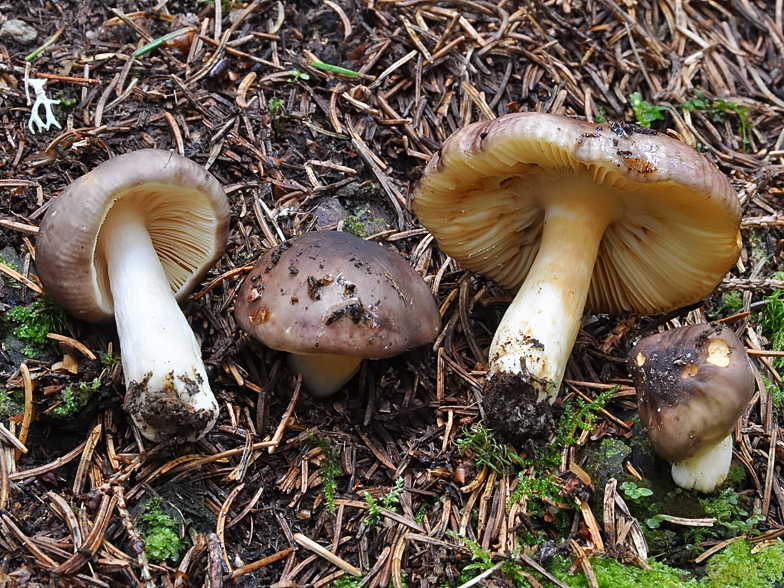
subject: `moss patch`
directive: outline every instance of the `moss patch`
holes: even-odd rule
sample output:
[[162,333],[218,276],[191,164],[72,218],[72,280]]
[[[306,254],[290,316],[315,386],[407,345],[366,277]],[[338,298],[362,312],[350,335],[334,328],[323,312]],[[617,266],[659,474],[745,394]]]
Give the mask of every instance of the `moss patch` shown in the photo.
[[[591,562],[600,588],[773,588],[784,579],[784,543],[780,540],[753,555],[747,540],[739,540],[730,545],[710,559],[704,577],[696,579],[686,572],[668,566],[658,562],[649,560],[651,570],[644,570],[636,566],[626,565],[612,559],[592,558]],[[562,558],[556,557],[551,564],[551,572],[562,581],[573,588],[587,588],[588,583],[581,571],[574,575],[568,573],[570,562]]]

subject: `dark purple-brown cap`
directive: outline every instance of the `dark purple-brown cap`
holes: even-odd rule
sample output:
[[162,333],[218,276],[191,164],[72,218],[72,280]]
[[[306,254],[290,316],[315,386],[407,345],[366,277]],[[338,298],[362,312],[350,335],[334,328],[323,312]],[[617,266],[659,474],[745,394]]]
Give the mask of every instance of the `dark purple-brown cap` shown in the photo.
[[641,422],[647,430],[656,452],[668,461],[675,463],[706,453],[729,435],[754,394],[755,378],[746,350],[733,331],[717,323],[707,324],[702,323],[674,329],[646,337],[637,343],[629,354],[628,365],[634,379]]
[[36,241],[36,271],[53,300],[74,315],[88,321],[109,320],[114,313],[104,257],[97,243],[104,217],[118,199],[131,199],[144,209],[149,233],[177,300],[181,302],[224,252],[228,237],[230,212],[226,196],[219,182],[199,164],[174,153],[162,150],[146,149],[117,156],[103,163],[65,188],[51,204],[42,222]]
[[394,251],[347,233],[331,231],[308,232],[265,253],[245,280],[237,297],[235,316],[240,327],[269,347],[298,354],[330,354],[364,358],[382,358],[397,355],[406,350],[432,341],[439,331],[440,315],[433,296],[424,280]]

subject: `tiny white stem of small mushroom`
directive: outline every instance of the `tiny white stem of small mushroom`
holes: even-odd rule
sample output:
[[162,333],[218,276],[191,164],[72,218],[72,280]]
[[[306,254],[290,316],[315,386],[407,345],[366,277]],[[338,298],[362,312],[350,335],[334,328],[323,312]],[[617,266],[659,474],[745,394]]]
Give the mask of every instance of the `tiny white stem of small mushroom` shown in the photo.
[[525,281],[501,321],[490,348],[490,377],[495,378],[502,374],[523,377],[538,393],[538,402],[548,399],[550,403],[554,402],[579,329],[601,240],[605,229],[616,213],[615,201],[592,186],[579,182],[568,182],[544,189],[541,196],[545,210],[545,219],[539,251]]
[[287,359],[288,366],[294,373],[302,373],[304,385],[312,397],[319,398],[328,397],[336,392],[354,376],[359,369],[362,358],[330,354],[306,355],[289,353]]
[[[156,441],[175,435],[183,439],[196,440],[210,430],[218,416],[218,406],[209,386],[198,342],[177,302],[146,228],[144,213],[138,206],[121,200],[116,202],[104,221],[99,238],[99,246],[106,259],[118,334],[120,341],[123,368],[128,394],[138,394],[130,411],[136,425],[146,438]],[[166,431],[145,419],[144,414],[154,414],[157,422],[166,424]],[[184,430],[176,432],[177,426],[182,426]]]
[[687,490],[695,490],[705,493],[710,493],[722,484],[729,472],[732,458],[732,449],[733,441],[730,434],[716,446],[707,452],[680,462],[672,463],[672,475],[674,483]]

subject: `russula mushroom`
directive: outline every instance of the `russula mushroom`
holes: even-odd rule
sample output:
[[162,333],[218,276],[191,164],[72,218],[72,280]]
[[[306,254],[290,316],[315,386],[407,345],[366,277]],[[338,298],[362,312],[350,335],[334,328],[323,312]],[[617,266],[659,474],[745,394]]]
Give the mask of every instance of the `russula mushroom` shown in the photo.
[[229,205],[221,185],[203,167],[183,157],[167,151],[149,149],[132,152],[112,158],[67,186],[49,207],[37,237],[36,269],[51,298],[78,319],[96,322],[115,319],[120,342],[126,389],[125,407],[144,436],[155,441],[171,438],[195,440],[210,430],[218,416],[218,406],[209,386],[198,341],[178,305],[223,253],[228,239]]
[[729,470],[732,456],[732,430],[754,394],[755,376],[745,348],[734,332],[719,324],[695,324],[652,335],[640,340],[629,354],[628,365],[632,373],[638,397],[638,406],[641,422],[647,431],[655,451],[672,464],[672,479],[679,487],[710,493],[723,482]]
[[313,397],[327,397],[341,388],[357,371],[363,358],[380,359],[400,354],[406,350],[432,341],[439,331],[440,313],[426,282],[396,252],[347,233],[331,231],[319,231],[302,235],[266,252],[245,279],[237,297],[235,316],[241,328],[270,348],[289,352],[287,361],[292,370],[303,374],[303,383]]
[[659,313],[692,303],[708,294],[737,260],[741,246],[739,227],[741,215],[738,198],[726,178],[701,154],[676,139],[626,124],[598,125],[550,114],[516,113],[469,125],[451,136],[429,162],[413,193],[413,205],[423,225],[434,235],[442,250],[471,270],[486,275],[517,295],[497,328],[489,353],[489,375],[485,391],[485,406],[490,424],[513,443],[548,435],[553,421],[543,400],[555,401],[585,308],[602,313]]

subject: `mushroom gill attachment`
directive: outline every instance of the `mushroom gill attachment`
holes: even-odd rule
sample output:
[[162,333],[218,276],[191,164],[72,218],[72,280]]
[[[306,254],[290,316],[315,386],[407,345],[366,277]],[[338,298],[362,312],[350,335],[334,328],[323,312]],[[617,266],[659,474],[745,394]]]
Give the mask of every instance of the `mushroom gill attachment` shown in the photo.
[[673,479],[678,486],[710,493],[723,482],[729,470],[732,454],[732,432],[738,419],[742,415],[754,393],[755,387],[754,371],[745,348],[734,332],[719,324],[697,324],[674,329],[646,337],[635,345],[628,356],[628,366],[633,376],[638,398],[638,407],[642,425],[646,428],[654,449],[661,457],[671,462]]
[[698,152],[675,139],[626,124],[598,125],[555,115],[529,112],[505,115],[494,120],[471,124],[453,134],[431,159],[413,192],[413,205],[421,223],[431,231],[443,251],[472,271],[484,274],[516,294],[496,332],[489,351],[489,373],[483,399],[490,424],[509,441],[519,446],[534,438],[546,443],[554,425],[545,402],[554,403],[585,309],[605,313],[661,313],[695,302],[709,293],[737,260],[740,250],[740,204],[726,177]]
[[433,296],[424,280],[395,251],[347,233],[331,231],[308,232],[264,253],[245,279],[237,297],[235,316],[241,329],[271,348],[289,352],[288,363],[292,370],[303,374],[303,383],[313,397],[327,397],[341,388],[356,372],[363,358],[379,359],[401,354],[407,349],[426,344],[435,338],[440,328],[440,314]]
[[94,322],[116,320],[127,392],[124,406],[143,435],[154,441],[175,438],[194,441],[208,432],[216,421],[219,409],[208,383],[199,343],[178,305],[221,256],[228,240],[229,208],[226,196],[218,181],[201,166],[177,154],[160,150],[142,150],[113,157],[66,187],[50,205],[37,237],[36,267],[44,287],[53,300],[77,318]]

